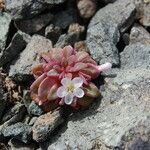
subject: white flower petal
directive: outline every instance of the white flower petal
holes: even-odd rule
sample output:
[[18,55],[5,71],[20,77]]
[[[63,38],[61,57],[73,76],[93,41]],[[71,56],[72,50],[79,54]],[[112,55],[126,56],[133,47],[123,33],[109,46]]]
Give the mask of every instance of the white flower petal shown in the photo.
[[80,77],[75,77],[72,81],[74,85],[75,89],[81,87],[83,83],[83,79]]
[[70,94],[66,95],[64,100],[67,105],[68,105],[72,104],[73,100],[73,94]]
[[81,98],[84,96],[84,91],[80,88],[79,88],[75,89],[75,91],[73,93],[76,97]]
[[67,94],[67,93],[64,87],[62,86],[58,88],[57,92],[57,96],[61,98],[65,97]]
[[66,77],[62,79],[61,82],[62,85],[65,86],[71,82],[71,79],[67,77]]

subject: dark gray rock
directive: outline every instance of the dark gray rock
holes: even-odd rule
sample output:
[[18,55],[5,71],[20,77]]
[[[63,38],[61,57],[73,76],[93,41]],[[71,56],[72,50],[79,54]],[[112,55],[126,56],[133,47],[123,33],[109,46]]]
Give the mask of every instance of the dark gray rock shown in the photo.
[[1,73],[0,71],[0,121],[3,114],[4,110],[6,106],[7,100],[7,95],[4,91],[3,86],[3,79]]
[[119,65],[119,60],[118,51],[116,47],[117,42],[118,43],[120,36],[120,32],[122,33],[126,31],[133,22],[134,21],[135,13],[135,6],[132,1],[133,0],[129,0],[123,1],[125,0],[120,0],[110,4],[109,4],[103,8],[98,11],[92,19],[88,27],[86,40],[87,44],[87,45],[92,56],[97,62],[101,64],[106,62],[110,62],[115,65]]
[[11,42],[7,48],[0,54],[0,66],[2,66],[11,61],[15,59],[19,54],[19,52],[20,54],[22,50],[25,49],[26,46],[29,41],[30,41],[31,37],[28,35],[20,31],[18,31],[13,37]]
[[35,33],[39,31],[43,28],[46,27],[46,24],[47,26],[52,19],[53,17],[53,15],[49,13],[48,14],[44,14],[33,18],[32,19],[24,20],[20,20],[15,22],[15,24],[17,28],[18,29],[26,33],[31,34]]
[[25,81],[30,79],[31,75],[31,70],[34,65],[39,63],[40,53],[44,52],[48,52],[52,47],[52,45],[51,41],[41,36],[35,35],[33,36],[32,36],[31,40],[28,44],[24,51],[20,54],[19,58],[10,66],[9,75],[10,76],[16,80],[19,81]]
[[130,37],[130,44],[136,43],[139,42],[145,44],[145,45],[150,44],[150,34],[146,29],[139,25],[135,25],[131,30]]
[[80,40],[78,35],[74,33],[67,33],[69,34],[64,34],[60,36],[57,42],[54,47],[58,48],[61,47],[62,48],[67,45],[73,45],[78,41]]
[[81,38],[85,30],[84,26],[82,26],[77,23],[73,24],[72,23],[69,27],[68,32],[69,33],[61,35],[58,40],[56,44],[55,43],[55,47],[63,47],[67,45],[73,45],[77,42],[80,41]]
[[31,127],[29,125],[19,122],[21,123],[17,123],[10,126],[6,126],[5,128],[5,125],[2,129],[2,132],[4,136],[5,137],[9,137],[17,139],[25,143],[31,142]]
[[150,45],[145,45],[140,43],[136,43],[134,44],[130,44],[130,45],[125,47],[124,51],[120,54],[121,63],[121,67],[122,69],[139,68],[150,69]]
[[63,3],[66,0],[40,0],[36,1],[30,0],[15,0],[17,1],[11,0],[5,0],[5,3],[6,11],[9,12],[14,20],[22,19],[26,19],[31,18],[40,13],[44,10],[48,8],[49,10],[52,6]]
[[50,25],[46,27],[45,32],[45,37],[51,40],[53,43],[54,44],[57,42],[59,37],[60,37],[61,33],[62,32],[60,27],[55,26],[52,24],[50,24]]
[[26,144],[22,142],[20,142],[20,141],[15,139],[11,139],[8,143],[8,145],[9,145],[11,150],[33,150],[37,149],[37,147],[34,143],[30,144],[32,143],[29,144]]
[[40,116],[36,121],[33,126],[32,128],[33,134],[33,139],[38,142],[41,142],[47,140],[52,132],[61,124],[65,121],[64,120],[62,117],[61,112],[60,110],[55,110],[54,112],[50,112]]
[[2,122],[8,125],[10,125],[23,120],[26,112],[26,109],[24,105],[20,103],[17,104],[13,107],[7,111],[6,112],[3,117],[2,120]]
[[4,13],[0,14],[0,52],[4,50],[6,45],[7,36],[8,34],[11,21],[11,19],[10,15],[7,14],[7,13]]
[[55,15],[52,22],[51,22],[54,26],[59,27],[62,29],[66,29],[69,25],[76,22],[77,20],[76,12],[72,9],[70,9],[66,11],[61,11]]

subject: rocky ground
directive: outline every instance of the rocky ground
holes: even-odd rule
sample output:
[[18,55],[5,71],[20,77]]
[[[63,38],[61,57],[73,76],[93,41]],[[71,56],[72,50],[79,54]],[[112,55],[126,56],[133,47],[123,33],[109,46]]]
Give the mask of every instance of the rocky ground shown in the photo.
[[[36,1],[32,0],[0,0],[0,95],[0,150],[150,150],[150,0],[40,0]],[[70,44],[80,51],[85,51],[89,52],[94,60],[101,64],[106,62],[110,62],[114,65],[112,70],[104,73],[96,80],[101,92],[101,96],[88,109],[79,111],[71,110],[65,107],[58,109],[53,112],[45,113],[30,97],[29,87],[33,81],[33,77],[31,73],[31,69],[33,65],[39,63],[39,53],[48,51],[53,47],[63,47]]]

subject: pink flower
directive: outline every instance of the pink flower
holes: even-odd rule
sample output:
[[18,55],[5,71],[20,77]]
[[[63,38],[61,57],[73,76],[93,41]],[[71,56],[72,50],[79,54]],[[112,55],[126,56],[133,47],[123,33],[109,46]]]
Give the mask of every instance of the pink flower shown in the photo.
[[[92,59],[88,53],[84,52],[78,52],[70,46],[67,46],[62,49],[60,48],[54,48],[47,53],[42,53],[41,55],[44,61],[44,62],[33,67],[32,72],[36,80],[33,82],[30,88],[31,90],[31,95],[32,99],[38,103],[40,105],[48,105],[53,107],[49,109],[53,109],[59,105],[68,104],[70,104],[75,107],[89,105],[89,103],[93,101],[93,99],[99,95],[99,91],[96,86],[92,83],[91,84],[91,80],[96,78],[100,73],[101,72],[111,68],[111,64],[109,63],[103,64],[105,65],[98,66],[96,62]],[[88,104],[86,103],[89,102]]]

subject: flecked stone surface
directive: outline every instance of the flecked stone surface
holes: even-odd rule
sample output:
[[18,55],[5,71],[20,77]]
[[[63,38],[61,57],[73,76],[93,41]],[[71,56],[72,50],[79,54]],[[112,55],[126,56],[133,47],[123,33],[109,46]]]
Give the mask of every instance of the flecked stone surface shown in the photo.
[[118,42],[120,37],[120,33],[118,32],[124,32],[132,23],[134,21],[135,7],[131,0],[120,0],[110,4],[109,4],[105,7],[99,10],[92,19],[88,27],[86,42],[87,40],[87,45],[92,56],[97,62],[101,64],[106,62],[110,62],[114,64],[114,65],[118,65],[119,64],[119,60],[118,51],[116,47],[116,45]]
[[137,25],[136,25],[131,29],[130,38],[130,44],[139,42],[140,43],[146,44],[150,44],[150,34],[146,29],[141,26]]
[[14,124],[10,126],[5,126],[2,128],[2,132],[5,138],[6,137],[11,137],[19,140],[25,143],[29,142],[31,139],[31,127],[29,125],[22,123],[18,123]]
[[2,13],[4,14],[0,14],[0,52],[4,50],[6,45],[7,36],[8,34],[11,21],[11,19],[10,15],[6,14],[8,13]]
[[40,13],[46,9],[50,9],[55,5],[60,4],[66,1],[64,0],[43,0],[45,1],[41,0],[36,1],[30,0],[5,0],[5,3],[6,11],[9,12],[14,20],[22,19],[26,19],[31,18]]
[[11,42],[7,48],[0,54],[0,66],[6,65],[5,64],[10,62],[16,58],[17,58],[17,56],[22,52],[20,51],[24,50],[28,42],[30,41],[31,37],[27,34],[24,33],[20,31],[18,31],[13,37]]
[[38,142],[41,142],[46,140],[50,135],[58,126],[64,122],[64,121],[61,115],[61,111],[59,110],[55,110],[57,111],[47,113],[43,115],[42,115],[37,119],[32,128],[33,132],[33,139]]
[[10,66],[9,76],[10,76],[16,79],[17,80],[21,80],[23,81],[30,78],[28,78],[31,74],[31,72],[32,66],[39,63],[39,59],[40,53],[49,51],[52,47],[52,42],[44,37],[38,35],[34,35],[33,37],[32,35],[31,41],[30,41],[25,49],[20,55],[19,57],[14,64]]
[[[126,47],[122,53],[120,54],[121,56],[120,55],[121,63],[121,67],[126,69],[131,68],[141,68],[150,69],[150,45],[146,45],[139,43],[134,43],[136,44],[132,44]],[[138,60],[140,59],[141,61]]]

